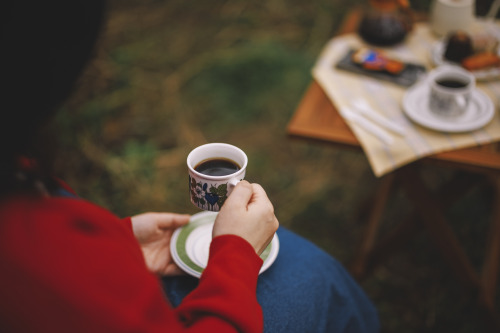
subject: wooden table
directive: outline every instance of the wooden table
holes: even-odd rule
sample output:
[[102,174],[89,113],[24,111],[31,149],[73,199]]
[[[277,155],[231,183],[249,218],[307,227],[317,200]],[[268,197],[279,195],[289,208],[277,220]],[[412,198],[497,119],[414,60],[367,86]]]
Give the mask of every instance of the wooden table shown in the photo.
[[[425,230],[435,246],[467,291],[472,291],[477,295],[478,303],[483,308],[492,326],[500,330],[500,319],[495,310],[495,296],[500,258],[500,156],[497,143],[477,147],[440,153],[427,157],[396,170],[382,177],[372,202],[366,225],[366,230],[359,248],[359,253],[350,268],[353,275],[358,279],[362,279],[389,255],[415,235],[419,229]],[[482,272],[477,272],[473,267],[452,229],[443,212],[444,207],[451,205],[469,187],[475,185],[470,178],[459,177],[445,186],[439,195],[434,194],[424,186],[420,178],[421,166],[429,163],[436,164],[440,166],[477,173],[484,176],[488,183],[494,186],[495,195],[489,233],[484,237],[487,243]],[[362,151],[358,140],[328,98],[318,83],[313,81],[308,88],[287,127],[287,132],[291,137],[328,142],[340,148],[353,148]],[[396,180],[414,204],[415,212],[381,240],[376,243],[379,225],[387,200]],[[352,11],[342,26],[341,33],[354,31],[360,16],[358,11]]]

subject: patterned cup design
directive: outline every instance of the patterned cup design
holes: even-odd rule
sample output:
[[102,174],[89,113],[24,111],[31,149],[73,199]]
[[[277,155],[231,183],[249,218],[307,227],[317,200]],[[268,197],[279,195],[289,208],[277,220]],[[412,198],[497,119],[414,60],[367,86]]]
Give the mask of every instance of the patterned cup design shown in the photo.
[[[248,160],[246,154],[240,149],[234,146],[223,143],[209,143],[196,148],[188,155],[187,162],[189,173],[189,192],[191,202],[200,209],[210,211],[219,211],[235,186],[240,181],[244,179]],[[220,158],[230,159],[235,162],[240,166],[239,170],[232,174],[223,176],[213,176],[202,174],[194,169],[196,165],[205,160]]]

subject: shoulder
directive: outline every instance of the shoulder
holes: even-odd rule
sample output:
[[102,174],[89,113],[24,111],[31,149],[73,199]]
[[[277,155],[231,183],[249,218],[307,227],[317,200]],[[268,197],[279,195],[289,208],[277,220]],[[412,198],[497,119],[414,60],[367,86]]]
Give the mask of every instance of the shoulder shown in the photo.
[[104,238],[112,238],[125,243],[135,240],[131,228],[116,216],[107,210],[84,200],[64,198],[41,198],[25,196],[19,196],[4,200],[0,204],[0,243],[1,255],[18,250],[25,252],[29,249],[34,252],[43,253],[50,249],[63,246],[73,250],[84,244],[90,244]]
[[0,214],[1,220],[8,224],[10,220],[15,219],[17,224],[27,224],[34,228],[37,224],[46,223],[49,218],[52,224],[64,221],[87,219],[93,220],[97,223],[104,220],[114,220],[119,221],[119,218],[107,210],[94,204],[85,200],[78,199],[57,197],[53,198],[42,198],[31,196],[17,196],[0,202]]
[[2,222],[2,227],[14,219],[18,225],[25,224],[34,227],[39,224],[48,223],[49,218],[52,224],[62,221],[91,218],[98,216],[108,219],[113,219],[116,217],[108,211],[85,200],[64,198],[43,198],[32,196],[19,195],[0,202],[0,215]]
[[[13,318],[30,318],[28,322],[12,322],[16,327],[25,325],[31,328],[45,325],[62,328],[56,331],[68,331],[69,327],[79,326],[82,331],[94,331],[97,326],[101,332],[104,324],[118,325],[133,311],[138,311],[145,294],[150,295],[159,289],[156,277],[148,272],[139,246],[134,237],[131,229],[117,217],[105,209],[83,200],[64,198],[55,198],[45,199],[29,197],[19,197],[0,202],[0,286],[0,295],[0,316],[3,320],[6,313]],[[102,319],[104,314],[110,314],[110,318]],[[123,298],[125,290],[127,298]]]

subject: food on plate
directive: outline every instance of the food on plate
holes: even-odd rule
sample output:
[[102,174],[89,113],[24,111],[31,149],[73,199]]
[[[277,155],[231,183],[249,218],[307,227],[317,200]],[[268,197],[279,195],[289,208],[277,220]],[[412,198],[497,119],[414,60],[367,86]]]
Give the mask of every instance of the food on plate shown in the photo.
[[368,70],[375,71],[383,71],[392,74],[396,75],[400,73],[405,67],[404,63],[398,60],[388,57],[384,54],[382,52],[367,48],[361,48],[352,54],[352,61],[356,64]]
[[445,51],[444,56],[447,60],[459,63],[464,59],[470,56],[474,53],[472,39],[466,32],[462,31],[454,31],[449,34],[446,43]]
[[499,41],[495,36],[487,33],[480,33],[471,35],[463,31],[454,31],[447,35],[445,42],[445,47],[443,57],[446,60],[459,64],[466,69],[470,71],[476,71],[496,67],[500,68]]
[[483,69],[496,66],[500,66],[500,58],[498,55],[491,52],[481,52],[483,53],[478,53],[471,56],[465,58],[461,63],[463,67],[470,71]]

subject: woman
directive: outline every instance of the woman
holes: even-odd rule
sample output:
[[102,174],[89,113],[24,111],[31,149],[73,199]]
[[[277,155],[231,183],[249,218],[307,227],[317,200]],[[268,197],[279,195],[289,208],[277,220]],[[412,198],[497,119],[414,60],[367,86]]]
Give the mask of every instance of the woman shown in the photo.
[[312,244],[282,228],[278,230],[281,250],[273,266],[259,277],[262,261],[259,256],[279,226],[271,203],[260,185],[241,181],[226,202],[215,222],[208,264],[200,279],[177,275],[181,272],[173,262],[169,252],[170,237],[176,228],[189,222],[189,216],[171,213],[147,213],[122,220],[106,210],[76,196],[68,186],[52,176],[44,128],[54,112],[68,96],[91,55],[103,20],[104,6],[101,0],[31,0],[20,2],[10,1],[1,5],[1,79],[4,84],[1,99],[3,120],[0,124],[0,142],[3,155],[0,165],[0,330],[8,332],[48,331],[53,332],[120,332],[124,331],[161,332],[191,331],[196,332],[374,332],[378,330],[378,319],[371,303],[338,262]]

